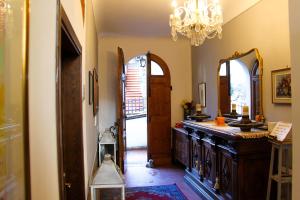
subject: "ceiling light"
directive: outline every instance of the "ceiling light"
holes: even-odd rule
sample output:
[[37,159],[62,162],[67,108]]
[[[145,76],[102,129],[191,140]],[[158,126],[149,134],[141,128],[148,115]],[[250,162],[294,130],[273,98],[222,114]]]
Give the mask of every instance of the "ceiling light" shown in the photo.
[[169,23],[171,28],[171,34],[174,41],[176,41],[178,37],[177,34],[178,33],[190,39],[192,45],[197,46],[202,45],[206,38],[211,39],[218,35],[220,40],[222,36],[222,27],[223,21],[222,10],[220,5],[219,0],[185,0],[184,5],[182,6],[177,6],[176,0],[173,0],[172,5],[173,9],[173,13],[170,15],[170,19]]

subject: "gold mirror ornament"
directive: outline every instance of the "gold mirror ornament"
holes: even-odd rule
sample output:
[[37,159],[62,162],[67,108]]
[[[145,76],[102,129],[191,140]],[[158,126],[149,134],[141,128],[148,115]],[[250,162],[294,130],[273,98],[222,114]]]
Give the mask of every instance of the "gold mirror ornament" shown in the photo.
[[249,115],[251,119],[255,119],[258,115],[261,120],[263,116],[262,78],[263,74],[263,60],[259,53],[258,49],[255,48],[245,53],[240,53],[237,51],[231,56],[227,58],[219,60],[217,79],[218,93],[218,115],[227,115],[232,116],[232,113],[237,113],[237,117],[241,115],[243,106],[249,106]]

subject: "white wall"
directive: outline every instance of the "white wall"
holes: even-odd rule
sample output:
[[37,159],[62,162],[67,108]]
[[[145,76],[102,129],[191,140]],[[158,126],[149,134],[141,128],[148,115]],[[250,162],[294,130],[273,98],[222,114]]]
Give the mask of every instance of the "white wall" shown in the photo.
[[[57,27],[56,26],[57,2],[45,0],[31,0],[30,27],[29,68],[29,106],[30,142],[32,199],[43,199],[48,200],[59,199],[57,151],[56,112],[56,99],[55,80]],[[91,0],[86,0],[86,7],[85,28],[83,25],[82,13],[80,0],[62,0],[61,2],[80,42],[82,46],[82,80],[85,87],[85,101],[83,101],[83,126],[84,160],[86,195],[88,194],[88,182],[90,178],[96,155],[97,145],[97,140],[96,121],[93,116],[92,105],[88,105],[88,71],[97,66],[97,50],[98,44],[93,12],[91,4]]]
[[300,125],[299,121],[300,105],[300,95],[299,91],[300,79],[299,80],[300,74],[300,59],[299,55],[300,51],[300,26],[299,22],[300,16],[300,0],[289,0],[290,21],[291,51],[292,73],[292,109],[293,135],[293,181],[292,185],[293,195],[293,200],[297,200],[300,199],[299,184],[300,186],[300,171],[298,170],[300,167],[300,158],[299,154],[300,150]]
[[[81,44],[84,44],[84,34],[83,21],[82,12],[81,1],[79,0],[60,0],[62,5],[63,6],[68,17],[79,40]],[[86,2],[89,2],[89,0],[86,0]]]
[[85,161],[85,171],[86,189],[88,189],[89,183],[92,173],[92,171],[96,157],[97,149],[97,141],[98,133],[97,129],[98,123],[98,116],[95,118],[93,115],[93,105],[89,105],[89,71],[93,72],[93,68],[98,68],[98,41],[93,10],[91,0],[86,0],[86,10],[85,21],[84,25],[85,29],[84,61],[84,67],[83,72],[85,87],[85,100],[83,104],[85,116],[85,126],[84,137],[85,145],[84,143]]
[[31,188],[32,200],[50,200],[59,199],[57,160],[56,116],[55,83],[56,50],[56,1],[42,0],[30,0],[30,22],[29,55],[29,126],[30,148]]
[[189,42],[185,40],[181,40],[174,42],[169,38],[150,38],[118,36],[108,36],[99,39],[99,55],[100,97],[100,130],[103,130],[107,127],[111,126],[116,120],[116,96],[118,87],[117,84],[117,47],[119,46],[123,49],[125,56],[125,62],[128,62],[132,58],[138,55],[145,54],[149,51],[161,57],[167,64],[170,70],[171,76],[171,83],[173,87],[171,94],[171,125],[174,126],[176,122],[183,120],[182,108],[180,106],[181,100],[186,99],[191,100],[191,50]]
[[263,83],[263,98],[264,114],[267,120],[274,121],[291,121],[291,105],[285,105],[272,104],[271,81],[271,70],[290,66],[290,51],[289,30],[288,7],[288,1],[284,0],[263,0],[258,3],[228,23],[223,28],[223,37],[221,40],[217,39],[207,40],[202,46],[192,48],[193,84],[193,98],[198,99],[197,84],[203,81],[207,83],[207,99],[208,105],[207,110],[212,116],[216,116],[218,103],[217,92],[217,68],[220,59],[232,56],[235,51],[246,52],[253,48],[258,48],[264,62]]

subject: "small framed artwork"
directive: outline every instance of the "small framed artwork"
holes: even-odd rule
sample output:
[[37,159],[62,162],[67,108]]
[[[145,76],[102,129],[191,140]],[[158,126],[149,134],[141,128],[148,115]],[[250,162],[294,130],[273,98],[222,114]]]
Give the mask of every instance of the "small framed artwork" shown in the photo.
[[291,92],[291,69],[289,68],[283,68],[285,69],[274,70],[271,72],[272,80],[272,103],[289,104],[291,104],[292,93]]
[[89,73],[89,105],[92,105],[93,101],[93,81],[94,77],[93,79],[93,74],[90,70]]
[[202,107],[206,107],[206,83],[201,83],[198,85],[199,99],[199,103],[200,103]]
[[98,82],[98,77],[96,68],[94,68],[93,73],[93,111],[94,117],[97,113],[98,111],[99,101],[98,103],[99,96],[98,98],[99,93],[98,95],[99,92],[98,89],[99,91]]

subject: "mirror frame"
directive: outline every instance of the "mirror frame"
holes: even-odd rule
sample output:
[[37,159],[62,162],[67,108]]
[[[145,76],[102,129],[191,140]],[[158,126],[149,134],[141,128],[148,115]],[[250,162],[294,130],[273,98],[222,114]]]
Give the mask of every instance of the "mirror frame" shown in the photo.
[[218,116],[221,116],[220,103],[220,79],[219,72],[222,64],[228,61],[238,59],[242,57],[246,56],[252,53],[253,52],[255,52],[256,57],[258,61],[259,74],[259,78],[260,84],[259,84],[260,102],[260,107],[259,112],[262,117],[263,115],[263,82],[262,78],[263,74],[263,59],[260,54],[257,48],[254,48],[249,51],[245,53],[240,53],[237,51],[235,51],[233,55],[227,58],[223,59],[220,60],[219,63],[217,71],[217,82],[218,100]]

